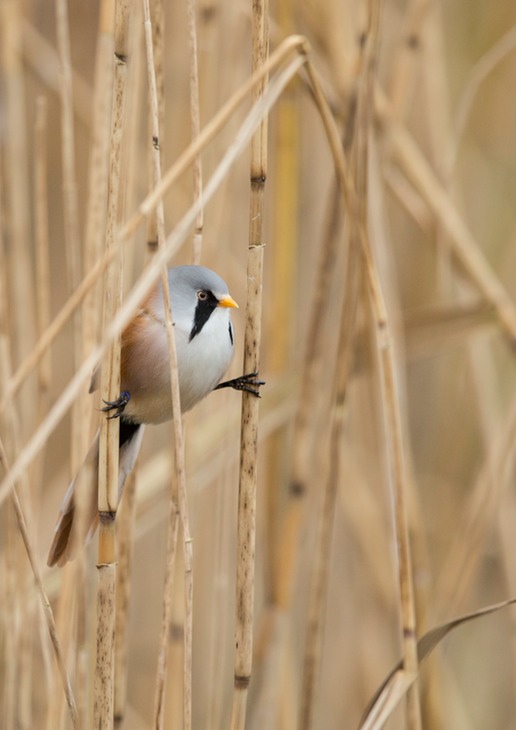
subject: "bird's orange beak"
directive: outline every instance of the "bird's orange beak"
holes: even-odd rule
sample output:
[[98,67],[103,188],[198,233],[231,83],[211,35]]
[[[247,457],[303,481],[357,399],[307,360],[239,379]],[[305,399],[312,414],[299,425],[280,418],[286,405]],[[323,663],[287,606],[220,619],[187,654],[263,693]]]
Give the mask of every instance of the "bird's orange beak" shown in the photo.
[[239,308],[239,306],[233,298],[228,294],[227,294],[218,299],[218,306],[230,308]]

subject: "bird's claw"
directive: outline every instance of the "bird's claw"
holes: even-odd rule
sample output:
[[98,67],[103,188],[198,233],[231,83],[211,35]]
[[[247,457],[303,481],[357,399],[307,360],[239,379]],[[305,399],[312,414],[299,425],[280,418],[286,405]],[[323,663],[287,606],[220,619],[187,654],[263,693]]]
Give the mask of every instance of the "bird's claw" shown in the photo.
[[101,408],[101,411],[107,413],[114,410],[115,412],[107,417],[110,419],[119,418],[122,414],[126,406],[130,399],[130,393],[127,391],[123,391],[117,399],[113,401],[109,401],[103,400],[105,406]]
[[263,385],[265,385],[265,381],[257,379],[258,372],[253,372],[248,374],[226,381],[217,385],[215,389],[219,389],[228,387],[237,390],[249,393],[257,397],[261,397],[260,395],[259,388]]

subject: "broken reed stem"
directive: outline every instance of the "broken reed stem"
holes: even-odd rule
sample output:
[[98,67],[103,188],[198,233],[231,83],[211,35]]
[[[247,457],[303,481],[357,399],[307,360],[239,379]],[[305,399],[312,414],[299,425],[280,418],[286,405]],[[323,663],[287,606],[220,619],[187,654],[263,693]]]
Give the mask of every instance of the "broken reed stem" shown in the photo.
[[[163,727],[164,715],[164,692],[166,684],[174,567],[176,555],[178,524],[178,507],[183,530],[185,569],[185,614],[183,682],[183,726],[185,730],[190,730],[192,714],[191,688],[192,684],[192,644],[193,590],[192,551],[187,504],[183,430],[178,376],[176,347],[166,264],[163,265],[161,278],[166,316],[166,327],[171,376],[171,391],[173,415],[175,470],[176,483],[172,485],[170,498],[164,609],[163,611],[154,706],[154,726],[157,730]],[[152,151],[153,185],[158,185],[161,179],[159,107],[154,63],[151,20],[148,0],[143,0],[145,35],[152,129]],[[163,251],[165,246],[165,225],[163,204],[161,200],[156,207],[156,225],[159,251]]]
[[[198,139],[200,132],[199,85],[196,16],[196,9],[195,0],[186,0],[190,54],[190,100],[191,134],[193,143]],[[201,258],[203,227],[203,207],[201,206],[195,223],[193,241],[193,263],[199,265]],[[194,200],[202,199],[202,161],[200,151],[193,160],[193,172]]]
[[[238,510],[237,547],[235,667],[234,686],[230,730],[243,730],[245,726],[248,691],[251,677],[253,645],[253,618],[256,524],[257,447],[259,411],[259,400],[245,391],[242,396],[242,409]],[[263,266],[264,245],[263,238],[263,200],[267,171],[267,142],[268,120],[265,115],[251,141],[251,160],[250,173],[251,193],[249,215],[249,244],[247,278],[247,299],[243,373],[259,372],[261,328]],[[253,72],[265,64],[268,54],[268,0],[254,0],[253,5],[252,28],[252,68]],[[266,75],[254,88],[254,99],[259,100],[265,92],[267,81]]]
[[[118,502],[119,420],[103,417],[100,424],[98,499],[99,518],[97,620],[97,655],[95,673],[94,724],[96,728],[112,728],[114,719],[114,644],[116,605],[116,565],[115,524]],[[115,20],[115,48],[109,172],[109,187],[106,238],[106,249],[115,247],[120,184],[121,146],[125,106],[129,27],[130,0],[117,0]],[[104,294],[103,327],[104,337],[117,312],[121,301],[122,283],[122,264],[121,257],[107,269]],[[120,393],[120,333],[110,345],[101,375],[101,394],[104,401],[115,401]]]

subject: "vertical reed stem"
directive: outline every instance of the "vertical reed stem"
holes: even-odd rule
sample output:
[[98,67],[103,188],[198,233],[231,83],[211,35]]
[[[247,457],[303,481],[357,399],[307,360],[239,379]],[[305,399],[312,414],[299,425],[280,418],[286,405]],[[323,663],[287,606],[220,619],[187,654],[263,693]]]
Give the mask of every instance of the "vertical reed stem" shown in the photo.
[[[231,725],[231,730],[243,730],[245,723],[248,692],[252,668],[253,636],[254,566],[256,531],[257,442],[259,407],[259,400],[245,392],[242,398],[242,414],[238,514],[236,600],[237,604],[235,670]],[[249,219],[249,248],[247,273],[248,291],[244,348],[244,372],[258,372],[261,331],[262,288],[264,243],[263,238],[263,198],[267,172],[267,134],[268,122],[266,116],[251,140],[251,193]],[[268,54],[268,0],[253,1],[253,33],[252,70],[256,71],[266,61]],[[259,99],[265,90],[267,79],[265,78],[254,88],[254,98]]]
[[[200,133],[199,86],[197,37],[196,20],[196,5],[195,0],[186,0],[188,27],[190,50],[190,101],[191,131],[192,141],[196,140]],[[197,216],[194,229],[193,248],[193,264],[199,264],[201,257],[203,226],[203,208],[201,207]],[[194,200],[200,199],[202,195],[202,165],[200,152],[194,159],[193,166]]]
[[[176,554],[178,523],[178,508],[183,531],[185,571],[185,620],[183,662],[183,730],[190,730],[192,722],[192,656],[193,634],[193,561],[187,502],[183,430],[177,364],[177,358],[167,270],[164,265],[161,278],[166,316],[166,327],[171,375],[171,391],[173,411],[174,441],[174,450],[176,470],[176,483],[172,488],[170,497],[164,608],[163,612],[154,707],[154,727],[158,730],[164,725],[164,690],[166,685],[168,649],[174,569]],[[153,52],[152,32],[149,1],[143,0],[148,74],[152,129],[152,154],[153,184],[158,185],[161,180],[159,102]],[[165,242],[165,230],[164,207],[161,200],[156,209],[156,225],[159,249],[163,249]]]
[[[99,492],[98,496],[99,524],[97,626],[97,654],[95,682],[94,724],[97,729],[112,728],[114,719],[114,646],[116,603],[115,599],[116,571],[115,522],[118,504],[118,460],[119,420],[102,418],[101,422],[99,450]],[[111,121],[111,134],[109,188],[106,238],[106,250],[114,249],[116,243],[116,232],[119,197],[121,146],[125,107],[130,0],[117,0],[115,22],[115,55],[114,88]],[[107,401],[117,400],[120,390],[120,337],[118,336],[109,348],[102,372],[101,387],[102,398]],[[105,282],[103,324],[105,332],[116,313],[121,299],[122,270],[120,257],[108,268]]]

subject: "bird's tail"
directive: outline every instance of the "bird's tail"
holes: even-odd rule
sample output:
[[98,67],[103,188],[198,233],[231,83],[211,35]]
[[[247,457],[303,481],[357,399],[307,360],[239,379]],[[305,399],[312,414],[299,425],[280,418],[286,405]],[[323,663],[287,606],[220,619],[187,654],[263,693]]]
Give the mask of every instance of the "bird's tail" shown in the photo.
[[[73,558],[77,546],[83,542],[87,544],[91,539],[97,527],[98,521],[98,470],[99,448],[99,432],[89,450],[84,463],[80,470],[69,486],[62,502],[47,560],[49,566],[57,565],[61,566]],[[130,423],[121,419],[120,426],[119,487],[119,497],[120,499],[127,476],[131,473],[140,450],[144,429],[143,425]],[[78,521],[75,517],[76,505],[76,493],[80,488],[85,499],[81,501],[85,510],[81,533],[85,536],[83,540],[76,534]]]

